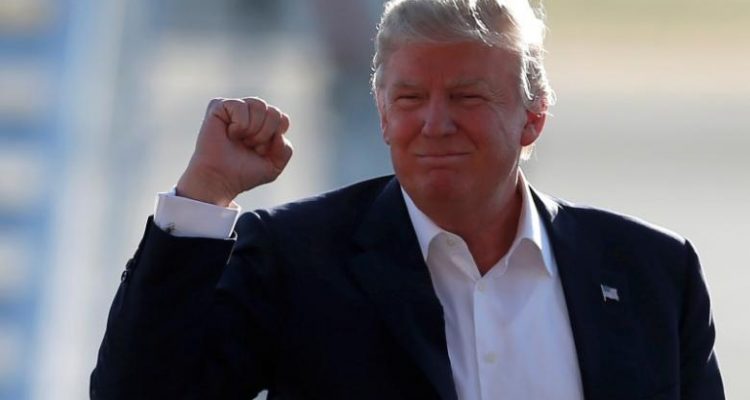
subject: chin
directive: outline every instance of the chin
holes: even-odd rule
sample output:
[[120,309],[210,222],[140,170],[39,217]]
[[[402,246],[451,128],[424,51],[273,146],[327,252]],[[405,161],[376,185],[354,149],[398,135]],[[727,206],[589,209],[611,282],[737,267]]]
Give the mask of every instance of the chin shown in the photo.
[[465,180],[455,176],[445,176],[442,174],[431,174],[432,176],[422,178],[415,181],[416,184],[412,186],[418,193],[413,194],[424,200],[439,202],[450,201],[454,201],[460,199],[468,194],[469,188]]

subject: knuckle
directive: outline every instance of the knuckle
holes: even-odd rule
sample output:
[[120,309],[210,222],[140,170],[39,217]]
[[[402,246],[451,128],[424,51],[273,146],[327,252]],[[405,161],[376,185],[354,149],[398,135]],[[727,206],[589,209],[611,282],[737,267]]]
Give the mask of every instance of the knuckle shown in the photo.
[[281,129],[282,133],[287,131],[289,129],[290,125],[290,120],[287,114],[283,113],[282,112],[280,126],[280,131]]
[[251,107],[257,107],[263,109],[267,109],[268,105],[266,101],[258,97],[245,97],[247,98],[242,98],[242,101],[249,105]]
[[278,108],[274,106],[269,106],[267,110],[267,112],[268,116],[274,118],[275,120],[279,120],[281,119],[282,113],[279,108]]
[[284,144],[285,147],[287,148],[290,155],[294,152],[294,147],[291,141],[284,137],[282,137]]
[[245,104],[245,103],[238,99],[225,99],[222,103],[223,107],[229,111],[231,113],[240,113],[241,116],[241,114],[244,108]]
[[207,111],[214,110],[221,104],[224,99],[219,97],[214,97],[216,98],[212,98],[208,103],[207,107]]

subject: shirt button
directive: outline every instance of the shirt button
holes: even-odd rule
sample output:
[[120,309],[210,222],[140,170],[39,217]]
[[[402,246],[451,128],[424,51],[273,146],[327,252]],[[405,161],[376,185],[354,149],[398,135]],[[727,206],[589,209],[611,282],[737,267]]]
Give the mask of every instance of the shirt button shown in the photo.
[[490,353],[486,353],[483,357],[484,362],[489,364],[493,364],[497,361],[497,357],[495,353],[491,352]]
[[486,285],[484,281],[481,281],[477,283],[477,290],[480,292],[484,292],[486,288]]
[[457,240],[455,238],[451,237],[447,237],[446,242],[448,246],[452,247],[456,245],[457,244]]

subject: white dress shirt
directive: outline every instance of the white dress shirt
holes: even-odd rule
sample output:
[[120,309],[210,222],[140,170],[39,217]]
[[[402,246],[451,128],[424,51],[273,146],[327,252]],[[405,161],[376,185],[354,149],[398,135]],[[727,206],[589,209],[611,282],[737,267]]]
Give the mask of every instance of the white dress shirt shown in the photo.
[[[446,340],[458,398],[462,400],[549,400],[570,400],[583,398],[577,358],[563,293],[555,261],[546,231],[533,202],[526,180],[521,175],[522,205],[516,238],[507,254],[482,277],[462,237],[441,229],[416,207],[411,198],[402,190],[409,215],[430,273],[437,296],[444,310]],[[241,210],[234,202],[228,209],[176,196],[173,191],[158,194],[154,219],[156,225],[178,236],[229,238]]]
[[455,384],[459,399],[468,400],[537,400],[564,400],[583,399],[582,387],[577,357],[563,292],[549,238],[532,199],[528,185],[521,174],[522,206],[516,236],[508,252],[482,277],[465,241],[459,236],[441,229],[416,207],[411,198],[402,190],[412,222],[436,292],[444,311],[446,340]]
[[162,192],[157,194],[154,215],[154,222],[157,226],[175,236],[186,237],[197,237],[217,239],[226,239],[230,237],[241,212],[241,207],[233,201],[228,208],[222,207],[198,201],[184,197],[177,196],[174,188],[171,192]]

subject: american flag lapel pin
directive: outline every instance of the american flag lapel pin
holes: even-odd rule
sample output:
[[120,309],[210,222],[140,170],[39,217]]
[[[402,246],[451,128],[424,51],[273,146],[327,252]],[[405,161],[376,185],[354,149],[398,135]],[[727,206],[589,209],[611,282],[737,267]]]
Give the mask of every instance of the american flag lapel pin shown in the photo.
[[619,297],[618,292],[616,288],[601,284],[600,286],[601,288],[604,302],[610,301],[619,301]]

